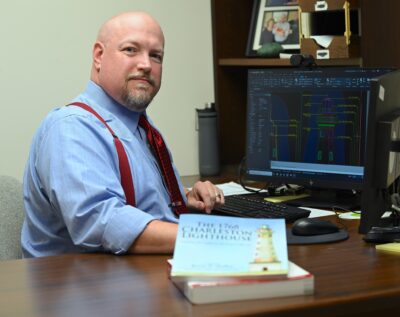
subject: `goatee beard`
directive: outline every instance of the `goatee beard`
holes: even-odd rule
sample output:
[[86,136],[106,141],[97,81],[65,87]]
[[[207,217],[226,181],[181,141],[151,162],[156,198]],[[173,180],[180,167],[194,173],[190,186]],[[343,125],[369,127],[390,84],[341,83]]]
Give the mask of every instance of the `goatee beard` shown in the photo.
[[143,91],[135,94],[134,93],[130,93],[126,90],[122,97],[123,103],[124,101],[124,106],[128,108],[130,110],[137,112],[144,112],[152,100],[154,98],[147,93]]
[[153,78],[146,76],[142,74],[130,74],[127,78],[125,88],[123,93],[121,97],[125,107],[132,111],[141,112],[145,111],[148,106],[152,100],[154,96],[149,93],[145,87],[136,89],[130,92],[128,88],[128,84],[129,80],[136,79],[146,78],[149,84],[154,88],[155,86],[155,82]]

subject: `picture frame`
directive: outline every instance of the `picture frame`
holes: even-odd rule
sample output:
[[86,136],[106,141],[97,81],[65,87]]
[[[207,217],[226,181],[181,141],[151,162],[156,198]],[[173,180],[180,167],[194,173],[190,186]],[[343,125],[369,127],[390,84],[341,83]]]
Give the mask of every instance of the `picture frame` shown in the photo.
[[272,43],[277,43],[281,45],[284,50],[296,50],[300,49],[299,18],[299,8],[296,0],[289,1],[285,0],[257,0],[254,4],[249,35],[246,52],[246,56],[258,56],[257,51],[264,45]]

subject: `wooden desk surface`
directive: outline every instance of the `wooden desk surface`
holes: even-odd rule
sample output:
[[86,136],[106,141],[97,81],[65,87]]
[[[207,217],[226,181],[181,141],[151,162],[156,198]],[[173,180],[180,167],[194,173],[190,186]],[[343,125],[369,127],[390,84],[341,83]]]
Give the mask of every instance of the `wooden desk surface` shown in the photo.
[[303,246],[289,246],[289,258],[315,275],[315,295],[204,305],[191,305],[167,278],[167,268],[166,261],[170,256],[148,255],[117,256],[102,254],[81,254],[0,262],[0,316],[149,316],[231,316],[254,315],[310,317],[315,316],[368,316],[379,312],[382,317],[384,313],[399,311],[400,301],[400,256],[380,253],[376,253],[374,246],[365,244],[357,232],[358,221],[346,221],[349,226],[350,238],[346,241],[328,244]]

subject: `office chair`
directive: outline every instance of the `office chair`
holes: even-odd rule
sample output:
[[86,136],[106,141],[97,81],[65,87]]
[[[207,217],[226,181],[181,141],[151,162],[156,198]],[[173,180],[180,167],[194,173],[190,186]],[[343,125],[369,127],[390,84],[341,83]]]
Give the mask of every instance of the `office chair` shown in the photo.
[[18,259],[22,257],[21,244],[20,240],[22,223],[24,218],[23,195],[21,182],[11,176],[0,175],[0,260],[14,259]]

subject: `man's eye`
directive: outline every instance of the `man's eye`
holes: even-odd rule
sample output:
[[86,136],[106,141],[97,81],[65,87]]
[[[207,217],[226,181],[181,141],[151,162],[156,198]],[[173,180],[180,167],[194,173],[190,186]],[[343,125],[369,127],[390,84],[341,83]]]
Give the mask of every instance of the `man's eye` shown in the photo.
[[137,51],[135,47],[127,47],[123,49],[125,52],[129,53],[133,53]]
[[160,54],[153,54],[152,53],[151,58],[160,63],[162,62],[163,58],[164,57]]

